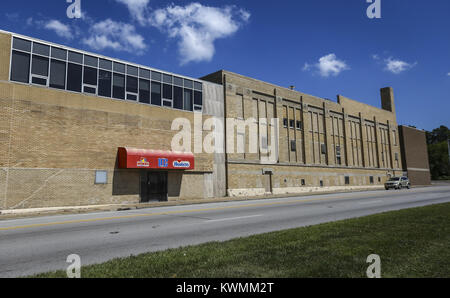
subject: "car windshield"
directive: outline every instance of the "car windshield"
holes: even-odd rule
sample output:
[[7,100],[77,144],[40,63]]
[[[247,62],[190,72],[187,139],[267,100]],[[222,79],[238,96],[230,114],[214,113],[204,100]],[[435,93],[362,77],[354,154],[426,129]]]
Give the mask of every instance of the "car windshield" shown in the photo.
[[400,178],[398,177],[393,177],[395,178],[390,178],[389,181],[399,181]]

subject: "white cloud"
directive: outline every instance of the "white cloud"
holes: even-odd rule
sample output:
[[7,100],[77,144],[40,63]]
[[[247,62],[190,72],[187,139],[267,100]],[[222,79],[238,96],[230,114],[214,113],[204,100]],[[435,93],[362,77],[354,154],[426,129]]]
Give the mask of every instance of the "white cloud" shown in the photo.
[[137,20],[141,25],[145,25],[147,20],[145,16],[148,10],[147,5],[148,7],[149,0],[115,0],[118,2],[123,4],[127,6],[129,11],[133,18]]
[[303,70],[306,71],[313,69],[317,71],[322,77],[336,76],[340,74],[342,71],[350,69],[348,65],[343,60],[339,60],[333,52],[320,58],[317,64],[313,64],[305,63]]
[[446,75],[450,76],[450,72]]
[[227,6],[222,8],[205,6],[198,3],[192,3],[185,6],[176,6],[172,5],[162,9],[158,9],[153,12],[148,20],[149,24],[164,32],[168,32],[169,37],[178,39],[179,52],[181,56],[181,64],[185,64],[191,62],[210,61],[214,55],[215,51],[214,43],[216,39],[224,38],[233,35],[250,17],[250,13],[242,9],[238,9],[234,6]]
[[90,37],[82,39],[83,43],[96,50],[111,49],[118,51],[125,51],[133,53],[141,54],[147,47],[142,36],[136,32],[135,27],[129,24],[114,21],[110,19],[105,20],[94,24],[89,30]]
[[414,67],[417,63],[408,63],[404,61],[402,61],[398,59],[394,59],[391,57],[387,58],[389,59],[385,59],[385,63],[386,65],[385,70],[389,71],[395,74],[399,74]]
[[[73,37],[72,31],[71,31],[70,27],[64,24],[57,20],[50,20],[43,25],[45,29],[51,30],[55,32],[58,36],[68,39],[72,39]],[[32,24],[32,18],[27,19],[27,24]]]

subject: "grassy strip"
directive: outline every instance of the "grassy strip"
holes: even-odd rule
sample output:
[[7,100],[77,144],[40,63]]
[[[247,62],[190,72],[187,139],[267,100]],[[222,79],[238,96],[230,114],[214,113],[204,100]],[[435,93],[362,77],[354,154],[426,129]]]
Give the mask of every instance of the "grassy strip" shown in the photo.
[[[221,243],[215,242],[112,260],[102,264],[82,267],[81,273],[83,278],[102,277],[242,277],[364,277],[368,265],[365,260],[369,254],[378,254],[381,258],[382,277],[450,277],[450,203],[378,214],[365,217],[287,230],[231,240]],[[35,277],[65,277],[65,271],[60,271],[38,275]]]

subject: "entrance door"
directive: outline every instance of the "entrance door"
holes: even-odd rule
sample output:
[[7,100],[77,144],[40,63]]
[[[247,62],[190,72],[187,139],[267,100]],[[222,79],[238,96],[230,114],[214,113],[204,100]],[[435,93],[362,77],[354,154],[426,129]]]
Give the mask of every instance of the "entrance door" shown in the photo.
[[168,176],[167,172],[153,171],[143,171],[141,174],[141,185],[140,189],[141,195],[141,202],[158,201],[167,201],[167,192],[168,187],[167,186]]

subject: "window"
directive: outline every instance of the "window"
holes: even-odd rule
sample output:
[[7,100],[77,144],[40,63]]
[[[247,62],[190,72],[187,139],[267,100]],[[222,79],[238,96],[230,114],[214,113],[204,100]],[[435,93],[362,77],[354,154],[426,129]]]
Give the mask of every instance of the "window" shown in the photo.
[[341,165],[341,148],[338,144],[336,147],[336,163],[339,165]]
[[305,179],[301,179],[301,185],[304,186],[306,185]]
[[399,156],[397,152],[395,154],[395,160],[398,161],[399,160]]
[[[138,80],[136,77],[128,76],[127,75],[126,82],[126,88],[127,94],[126,98],[129,100],[134,100],[135,102],[138,98]],[[137,74],[137,70],[136,68],[136,72]]]
[[30,54],[28,54],[16,51],[12,51],[11,73],[11,80],[14,81],[25,83],[29,83],[30,60]]
[[68,56],[68,60],[75,63],[82,64],[83,62],[83,55],[79,53],[69,51]]
[[192,90],[188,89],[184,89],[184,110],[189,111],[193,111],[193,105],[192,94]]
[[288,125],[288,119],[287,118],[283,118],[283,125],[286,129]]
[[33,53],[48,57],[50,53],[50,48],[49,46],[33,42]]
[[290,128],[294,128],[295,121],[294,120],[290,120],[289,123]]
[[32,84],[47,85],[48,72],[49,68],[49,59],[44,57],[33,55],[32,60],[31,77]]
[[156,81],[161,82],[161,78],[162,74],[159,72],[152,71],[151,74],[151,76],[152,80]]
[[183,89],[180,87],[174,86],[173,107],[179,109],[183,109]]
[[186,88],[193,89],[193,82],[192,80],[184,79],[184,87]]
[[203,91],[202,84],[203,83],[198,82],[194,82],[194,89],[198,91]]
[[348,185],[350,184],[350,177],[349,176],[345,176],[345,184]]
[[51,50],[51,57],[57,59],[63,60],[65,61],[67,57],[67,51],[62,49],[52,47]]
[[81,92],[82,78],[82,66],[77,64],[69,63],[68,62],[67,82],[67,90],[78,92]]
[[99,62],[99,68],[100,68],[111,71],[112,69],[112,61],[107,60],[103,59],[100,59]]
[[372,176],[369,177],[370,183],[370,184],[374,184],[374,177]]
[[31,52],[31,42],[29,41],[17,38],[14,38],[13,41],[13,48],[19,50],[27,52]]
[[133,66],[127,65],[127,74],[130,75],[134,76],[138,76],[138,68]]
[[124,99],[125,97],[125,76],[120,74],[114,73],[113,76],[113,97],[117,99]]
[[290,147],[292,148],[290,148],[292,152],[295,152],[296,150],[296,142],[295,140],[291,140],[290,143]]
[[321,154],[326,154],[326,145],[325,144],[321,144]]
[[183,87],[183,79],[178,77],[173,77],[174,86],[175,85],[181,87]]
[[85,65],[84,69],[83,86],[83,92],[94,94],[96,94],[97,88],[97,81],[98,77],[97,68],[87,67]]
[[111,97],[111,90],[112,74],[111,72],[103,70],[99,70],[98,89],[98,95],[107,97]]
[[151,73],[150,70],[143,69],[139,69],[139,76],[142,78],[150,79],[151,78],[150,73]]
[[150,102],[150,82],[149,80],[141,79],[139,81],[139,102],[149,104]]
[[170,84],[172,84],[172,77],[173,76],[164,74],[163,77],[163,83]]
[[97,68],[98,66],[98,58],[86,55],[84,57],[84,65],[85,65]]
[[172,100],[172,85],[167,84],[163,84],[163,98],[166,99]]
[[123,73],[125,73],[125,65],[121,63],[114,62],[113,67],[114,72]]
[[320,187],[323,187],[324,185],[323,180],[320,180]]
[[301,130],[302,128],[302,122],[298,120],[296,122],[296,126],[297,130]]
[[95,174],[95,184],[107,184],[107,171],[96,171]]
[[66,62],[64,62],[52,59],[51,61],[50,70],[50,79],[49,86],[53,88],[61,89],[65,89],[66,71]]
[[202,110],[203,99],[202,98],[202,92],[200,91],[194,91],[194,110],[199,111],[197,110]]
[[161,106],[161,83],[151,81],[151,104]]

